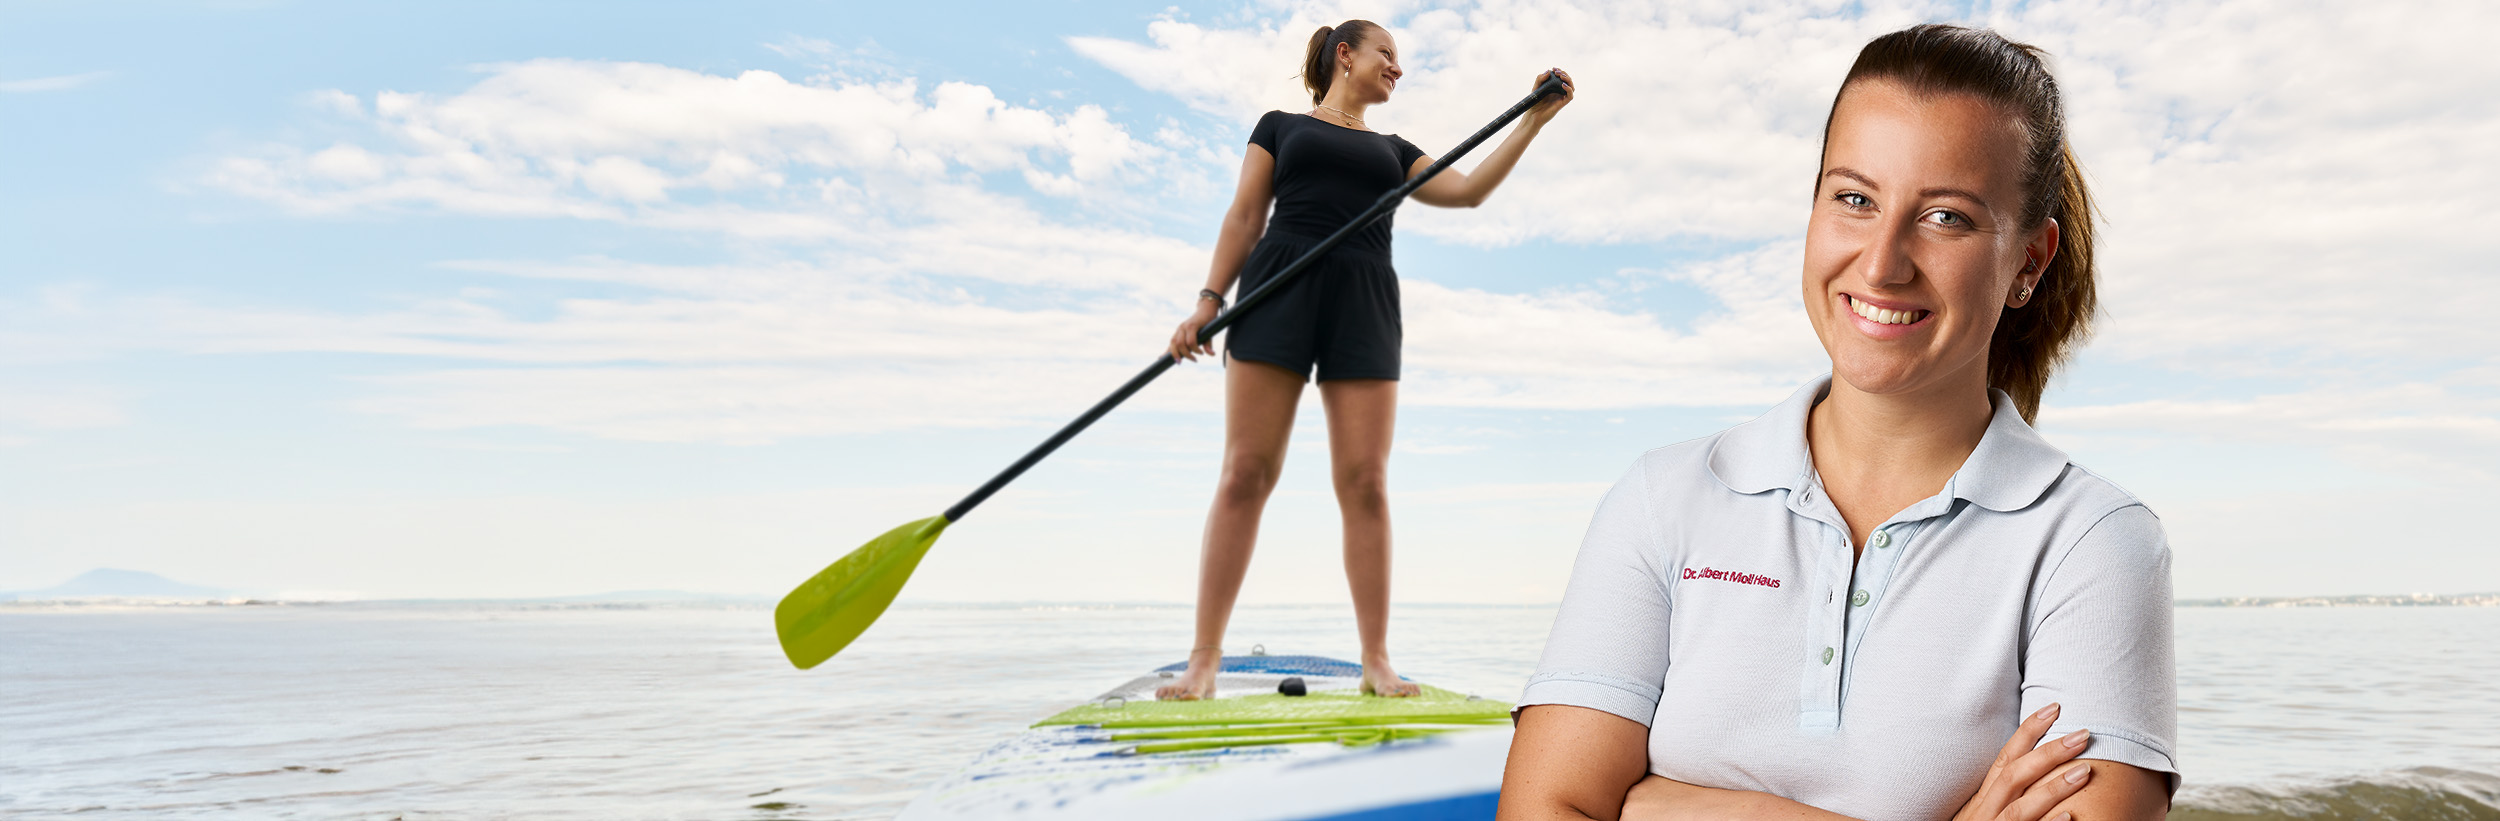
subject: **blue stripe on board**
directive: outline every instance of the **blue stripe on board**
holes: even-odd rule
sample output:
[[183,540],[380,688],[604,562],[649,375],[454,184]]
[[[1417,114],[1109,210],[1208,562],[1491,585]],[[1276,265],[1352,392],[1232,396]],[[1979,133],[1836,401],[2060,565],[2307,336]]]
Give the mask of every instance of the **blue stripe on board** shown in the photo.
[[[1356,677],[1361,675],[1361,666],[1355,663],[1320,656],[1300,655],[1261,656],[1224,656],[1221,672],[1230,673],[1312,676]],[[1154,672],[1178,672],[1186,669],[1186,661],[1157,668]]]
[[1489,821],[1495,817],[1500,793],[1496,790],[1479,793],[1310,818],[1302,821]]

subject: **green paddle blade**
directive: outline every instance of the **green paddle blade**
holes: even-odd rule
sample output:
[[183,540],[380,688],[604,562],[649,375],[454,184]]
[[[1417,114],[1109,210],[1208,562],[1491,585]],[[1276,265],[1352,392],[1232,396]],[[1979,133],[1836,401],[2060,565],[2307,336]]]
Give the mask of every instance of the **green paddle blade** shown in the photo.
[[800,669],[812,668],[836,654],[869,627],[889,606],[929,548],[950,522],[941,515],[902,525],[874,539],[836,561],[784,597],[775,610],[776,627],[782,649],[793,664]]

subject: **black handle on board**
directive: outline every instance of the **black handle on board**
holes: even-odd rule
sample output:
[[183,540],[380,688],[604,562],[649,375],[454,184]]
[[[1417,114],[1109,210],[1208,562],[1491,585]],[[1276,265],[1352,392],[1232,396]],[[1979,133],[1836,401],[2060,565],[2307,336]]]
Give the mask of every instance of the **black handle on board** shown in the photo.
[[[1240,297],[1235,304],[1200,329],[1197,337],[1202,344],[1211,342],[1215,334],[1233,322],[1347,238],[1394,210],[1406,197],[1451,164],[1550,95],[1565,93],[1567,87],[1561,78],[1549,75],[1533,92],[1422,171],[1380,197],[1364,211],[1273,276],[1259,288]],[[947,521],[956,523],[978,505],[1176,364],[1168,352],[1056,433],[944,512]]]

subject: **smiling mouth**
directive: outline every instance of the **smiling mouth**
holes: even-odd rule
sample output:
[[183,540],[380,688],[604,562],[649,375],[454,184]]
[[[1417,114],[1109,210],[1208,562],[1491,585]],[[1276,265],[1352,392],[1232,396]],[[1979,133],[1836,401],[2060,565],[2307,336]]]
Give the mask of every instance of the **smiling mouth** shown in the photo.
[[1851,310],[1857,315],[1879,324],[1894,325],[1905,325],[1915,323],[1927,317],[1931,312],[1924,310],[1894,310],[1877,307],[1857,300],[1844,294]]

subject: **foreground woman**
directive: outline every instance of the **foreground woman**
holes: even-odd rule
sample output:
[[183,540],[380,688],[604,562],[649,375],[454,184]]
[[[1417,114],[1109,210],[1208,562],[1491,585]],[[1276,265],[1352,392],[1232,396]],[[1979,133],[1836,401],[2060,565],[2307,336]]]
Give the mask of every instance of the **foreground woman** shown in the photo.
[[[1328,425],[1334,483],[1343,521],[1344,561],[1355,605],[1365,692],[1402,697],[1419,691],[1391,668],[1386,645],[1391,544],[1384,475],[1394,424],[1402,335],[1397,276],[1390,263],[1391,219],[1384,218],[1344,242],[1229,329],[1225,451],[1216,496],[1204,531],[1194,641],[1185,673],[1156,693],[1162,700],[1212,697],[1222,654],[1220,645],[1253,549],[1262,508],[1278,479],[1303,383],[1316,372]],[[1384,28],[1354,19],[1312,35],[1302,70],[1315,107],[1305,113],[1268,112],[1251,133],[1234,201],[1226,215],[1196,311],[1173,333],[1169,352],[1178,359],[1214,351],[1197,340],[1198,329],[1214,319],[1236,278],[1246,294],[1434,160],[1403,138],[1374,131],[1365,121],[1371,107],[1388,101],[1402,73],[1395,43]],[[1498,186],[1542,127],[1571,99],[1568,92],[1539,103],[1471,175],[1447,168],[1412,194],[1415,200],[1442,207],[1476,207]]]
[[2029,426],[2052,371],[2082,338],[2095,301],[2089,195],[2066,144],[2061,97],[2037,50],[1980,30],[1925,25],[1878,38],[1864,49],[1834,101],[1804,249],[1803,304],[1833,369],[1760,418],[1713,436],[1648,452],[1610,492],[1593,518],[1541,663],[1523,695],[1500,808],[1502,819],[1691,817],[2120,819],[2160,817],[2177,782],[2169,552],[2158,520],[2126,491],[2070,462]]

